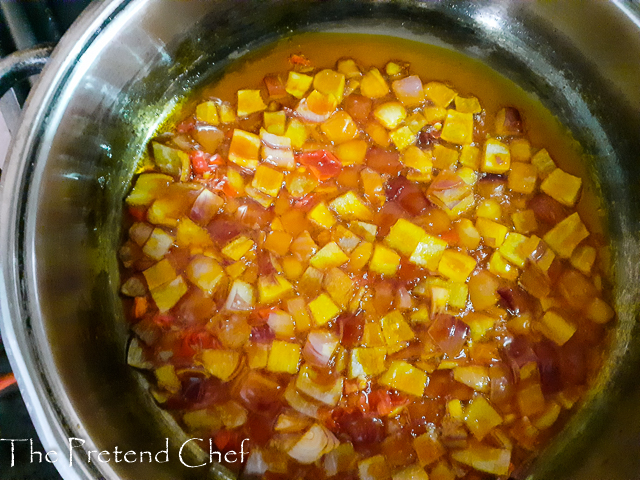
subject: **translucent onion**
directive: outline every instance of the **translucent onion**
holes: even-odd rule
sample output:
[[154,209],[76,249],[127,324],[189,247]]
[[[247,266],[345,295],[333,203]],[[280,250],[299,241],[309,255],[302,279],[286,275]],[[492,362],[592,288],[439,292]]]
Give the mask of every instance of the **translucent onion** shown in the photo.
[[197,197],[193,205],[189,215],[190,219],[199,224],[204,225],[208,224],[211,220],[220,210],[223,207],[224,203],[223,199],[214,193],[207,189],[204,189]]
[[316,330],[309,333],[307,340],[302,352],[304,359],[310,364],[322,367],[327,366],[340,342],[339,338],[329,331],[321,330]]
[[271,164],[287,170],[291,170],[295,169],[295,158],[293,153],[291,149],[281,149],[273,148],[267,146],[263,147],[262,156],[263,160]]
[[307,416],[318,419],[319,417],[319,406],[313,402],[305,398],[296,388],[295,381],[291,381],[285,391],[284,397],[293,409]]
[[253,308],[255,301],[253,287],[249,284],[240,280],[236,280],[232,286],[229,295],[225,304],[225,308],[230,311],[238,312],[245,311],[249,311]]
[[314,424],[287,452],[294,459],[303,464],[310,464],[318,460],[326,453],[330,452],[338,446],[339,442],[333,434],[324,427],[318,424]]
[[263,457],[262,453],[258,447],[253,447],[246,463],[244,473],[247,475],[262,475],[267,472],[268,466],[266,462]]
[[261,128],[260,137],[264,145],[273,149],[291,149],[291,140],[289,137],[272,134]]

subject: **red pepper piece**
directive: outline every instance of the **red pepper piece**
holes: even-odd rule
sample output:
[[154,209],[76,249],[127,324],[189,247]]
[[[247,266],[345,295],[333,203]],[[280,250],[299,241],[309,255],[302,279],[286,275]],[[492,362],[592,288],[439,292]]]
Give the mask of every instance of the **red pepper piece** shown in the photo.
[[190,159],[193,171],[198,175],[202,176],[206,173],[214,171],[216,167],[222,164],[222,157],[218,154],[212,155],[202,151],[194,151],[190,153]]
[[317,150],[315,151],[305,152],[297,156],[297,161],[311,170],[318,180],[324,181],[337,176],[342,170],[342,164],[332,153],[326,150]]

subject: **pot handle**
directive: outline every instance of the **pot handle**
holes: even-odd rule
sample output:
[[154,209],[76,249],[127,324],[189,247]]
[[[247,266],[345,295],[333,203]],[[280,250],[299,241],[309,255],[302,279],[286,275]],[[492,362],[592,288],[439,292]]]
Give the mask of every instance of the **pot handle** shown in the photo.
[[41,72],[41,71],[47,63],[53,49],[53,45],[44,45],[15,52],[0,60],[0,98],[18,82]]

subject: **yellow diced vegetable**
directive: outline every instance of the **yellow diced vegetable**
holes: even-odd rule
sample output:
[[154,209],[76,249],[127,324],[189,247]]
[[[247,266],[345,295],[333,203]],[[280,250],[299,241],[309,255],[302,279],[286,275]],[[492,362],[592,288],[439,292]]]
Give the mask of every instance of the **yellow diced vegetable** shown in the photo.
[[386,371],[385,361],[387,352],[385,347],[375,347],[369,348],[355,347],[351,351],[348,374],[349,378],[355,378],[362,375],[367,376],[375,376]]
[[515,281],[518,279],[519,273],[518,268],[508,262],[497,250],[492,255],[489,262],[489,271],[495,275],[508,280]]
[[[497,319],[484,313],[476,312],[468,313],[465,317],[462,317],[462,321],[470,327],[470,336],[473,341],[476,342],[480,341],[494,326],[497,321]],[[487,302],[489,307],[495,304],[497,300],[492,303],[488,299]],[[479,306],[485,306],[485,304],[479,304]]]
[[510,145],[510,150],[512,159],[516,162],[531,162],[531,148],[530,144],[528,140],[524,138],[516,138],[511,140]]
[[[472,400],[470,404],[466,409],[465,422],[467,426],[476,439],[480,441],[494,428],[502,423],[503,419],[481,394]],[[486,379],[488,384],[488,367],[479,367],[487,370],[487,375]],[[455,377],[455,369],[454,374]]]
[[448,169],[452,166],[457,163],[458,159],[459,153],[456,149],[446,147],[442,145],[438,144],[434,146],[433,153],[433,166],[441,170]]
[[456,174],[468,185],[475,185],[477,181],[478,177],[478,173],[473,169],[469,167],[461,167],[456,170]]
[[336,98],[331,95],[325,95],[317,90],[313,90],[305,100],[308,110],[319,115],[329,115],[335,111],[338,103]]
[[254,241],[245,236],[241,235],[230,242],[222,248],[221,253],[236,261],[240,260],[254,245]]
[[315,89],[326,95],[332,95],[341,102],[344,94],[345,84],[345,74],[328,69],[319,71],[314,77],[313,84],[314,89]]
[[425,305],[420,305],[417,310],[413,311],[410,315],[411,322],[416,323],[426,323],[430,322],[431,316],[428,307]]
[[418,465],[412,465],[394,473],[391,480],[429,480],[429,477],[423,468]]
[[199,104],[196,108],[196,118],[198,121],[207,123],[211,125],[219,125],[219,120],[218,109],[215,102],[211,101],[207,101]]
[[478,231],[471,220],[467,218],[462,218],[455,223],[454,227],[460,239],[462,245],[470,250],[476,249],[479,245],[481,239],[480,235]]
[[441,138],[448,142],[461,145],[470,144],[473,140],[473,113],[463,113],[449,108],[445,122],[442,129]]
[[395,310],[385,315],[381,320],[381,324],[383,333],[387,346],[388,353],[392,354],[408,346],[408,343],[415,338],[415,336],[411,328],[405,320],[401,312]]
[[269,353],[269,345],[262,343],[252,343],[245,347],[245,349],[247,356],[247,363],[250,369],[254,369],[265,368],[267,364]]
[[385,182],[382,176],[377,172],[369,168],[365,168],[360,173],[360,177],[365,197],[372,205],[382,206],[386,201]]
[[566,320],[559,314],[552,310],[548,310],[541,319],[540,329],[543,334],[558,345],[564,345],[573,335],[577,329],[573,324]]
[[596,248],[586,245],[575,248],[572,254],[570,261],[573,266],[584,274],[589,275],[596,258]]
[[370,98],[378,98],[383,97],[389,93],[389,87],[386,81],[382,76],[377,68],[372,68],[361,78],[360,90],[363,95]]
[[207,372],[225,382],[229,380],[236,370],[240,361],[240,352],[232,350],[207,349],[202,351],[201,356],[202,363]]
[[361,76],[362,74],[359,69],[357,65],[353,59],[342,59],[337,64],[337,70],[348,78],[356,78]]
[[293,118],[289,122],[287,129],[284,135],[289,138],[290,138],[292,147],[295,148],[301,148],[304,144],[308,136],[307,130],[304,124],[300,120]]
[[495,448],[479,443],[472,443],[465,448],[453,451],[451,457],[456,461],[480,471],[495,475],[508,475],[509,471],[511,455],[511,450]]
[[465,283],[470,274],[472,273],[476,266],[477,262],[474,258],[461,252],[453,250],[445,250],[438,265],[438,272],[444,276],[456,282]]
[[434,315],[438,313],[442,313],[446,311],[449,302],[450,294],[449,290],[443,286],[437,286],[433,285],[429,287],[431,299],[431,314]]
[[362,337],[361,341],[361,345],[365,347],[384,347],[386,352],[385,340],[383,335],[381,325],[376,321],[372,322],[365,323]]
[[596,297],[587,307],[585,313],[588,318],[593,321],[597,323],[602,324],[606,323],[614,317],[615,313],[613,309],[605,302],[601,299]]
[[358,476],[359,480],[391,480],[391,474],[387,459],[381,454],[368,458],[367,458],[358,462]]
[[327,294],[323,293],[308,304],[311,315],[317,325],[322,326],[336,317],[341,311],[339,307],[335,304]]
[[267,370],[277,373],[281,372],[286,373],[295,374],[298,370],[301,349],[300,345],[280,340],[274,340],[271,347],[267,364]]
[[503,243],[509,229],[503,225],[485,218],[478,218],[476,221],[476,227],[486,245],[493,248],[498,248]]
[[395,274],[400,264],[400,256],[393,251],[379,244],[375,244],[374,251],[369,266],[369,270],[377,274],[390,276]]
[[184,217],[178,223],[176,234],[176,245],[183,247],[198,247],[202,249],[213,246],[213,242],[206,229],[198,225],[188,218]]
[[290,246],[293,239],[292,235],[287,232],[283,231],[272,230],[267,236],[265,243],[263,245],[264,248],[280,256],[284,256],[288,251]]
[[526,234],[535,231],[538,227],[536,218],[533,210],[526,209],[528,210],[522,210],[515,212],[511,215],[512,220],[516,231],[522,234]]
[[427,432],[414,438],[413,443],[414,450],[415,450],[418,457],[418,462],[422,467],[430,465],[436,461],[446,453],[446,449],[442,444],[438,437],[437,431],[430,427]]
[[151,295],[160,312],[163,313],[171,309],[186,293],[188,289],[188,285],[181,275],[173,280],[160,286],[150,290]]
[[340,144],[336,147],[335,154],[342,164],[344,166],[359,165],[364,163],[365,158],[368,146],[366,141],[355,139]]
[[331,201],[329,205],[344,221],[354,220],[369,221],[373,218],[373,213],[369,207],[361,200],[359,196],[352,192],[349,191]]
[[263,304],[269,304],[274,303],[287,296],[293,291],[293,286],[282,276],[275,274],[272,275],[262,276],[258,278],[259,303]]
[[182,182],[186,181],[188,179],[191,172],[191,165],[189,155],[185,152],[179,149],[170,147],[156,142],[152,142],[152,146],[155,164],[157,165],[161,172],[175,177],[179,177]]
[[289,94],[297,98],[302,98],[307,91],[311,85],[313,81],[313,77],[303,74],[291,71],[290,70],[286,84],[285,89]]
[[[453,376],[455,380],[466,385],[479,392],[485,393],[489,393],[490,389],[490,384],[489,369],[487,366],[475,365],[471,365],[467,366],[458,366],[453,369]],[[469,410],[466,414],[469,415]],[[476,399],[483,397],[477,397]]]
[[257,168],[261,144],[260,136],[236,128],[234,129],[229,151],[228,157],[230,161],[242,167],[254,170]]
[[573,207],[578,199],[582,184],[582,180],[578,177],[569,174],[560,169],[555,169],[550,173],[542,183],[540,187],[542,191],[562,204],[571,207]]
[[150,206],[169,184],[173,183],[174,179],[168,175],[157,173],[142,173],[137,178],[134,186],[131,192],[126,199],[126,204],[134,206]]
[[398,151],[402,152],[404,150],[415,143],[417,139],[417,135],[407,126],[403,126],[389,133],[391,139],[396,147]]
[[536,418],[532,422],[535,427],[539,429],[545,429],[550,427],[554,424],[558,417],[562,409],[562,407],[557,402],[551,401],[542,413]]
[[510,168],[510,153],[508,147],[497,139],[488,139],[484,145],[484,150],[481,167],[482,172],[499,174],[506,173]]
[[453,90],[442,83],[438,82],[431,82],[424,86],[424,92],[427,98],[433,102],[438,107],[447,108],[457,95],[457,93]]
[[477,171],[480,166],[480,149],[477,147],[469,145],[464,145],[461,151],[459,161],[462,166],[465,166]]
[[513,192],[528,194],[532,193],[535,189],[537,178],[537,168],[531,163],[513,162],[511,166],[511,170],[508,177],[508,186]]
[[536,153],[531,159],[531,163],[536,167],[538,174],[541,178],[546,178],[550,173],[556,169],[556,166],[553,160],[547,150],[543,148]]
[[394,360],[391,364],[388,370],[380,377],[379,382],[381,384],[400,391],[406,393],[419,397],[423,396],[427,380],[427,374],[423,371],[402,360]]
[[423,111],[423,115],[428,123],[429,124],[433,124],[444,121],[447,115],[447,109],[442,107],[435,106],[426,107]]
[[401,218],[391,227],[388,234],[384,239],[384,243],[388,246],[396,250],[406,256],[410,256],[416,248],[421,240],[428,234],[421,228],[407,220]]
[[261,192],[276,198],[282,186],[284,178],[284,174],[281,172],[265,165],[261,164],[257,168],[252,182],[252,186]]
[[526,382],[529,384],[524,387],[519,388],[516,398],[520,412],[522,416],[530,417],[543,411],[545,406],[545,400],[539,383],[537,382],[532,383]]
[[519,248],[527,239],[527,237],[518,233],[510,232],[507,235],[503,243],[498,250],[507,260],[521,268],[525,267],[526,256],[523,256]]
[[218,107],[219,118],[221,123],[226,124],[235,122],[236,118],[236,115],[232,107],[228,103],[224,103],[219,104]]
[[420,241],[412,253],[409,260],[418,266],[428,268],[429,270],[436,271],[443,253],[449,244],[446,241],[428,234],[425,234]]
[[335,242],[329,242],[310,259],[310,264],[314,267],[323,270],[339,266],[347,262],[349,258]]
[[149,290],[152,290],[175,279],[176,278],[176,274],[175,270],[168,259],[165,258],[142,272],[146,280]]
[[415,146],[409,146],[403,153],[400,158],[400,160],[404,166],[414,169],[423,174],[428,174],[428,178],[430,179],[433,166],[432,156],[427,152]]
[[581,220],[579,214],[576,212],[571,215],[560,222],[548,232],[544,235],[543,239],[556,254],[562,258],[570,258],[574,250],[582,240],[584,240],[589,234],[588,230]]
[[308,213],[307,218],[317,225],[323,228],[330,229],[337,221],[335,217],[331,211],[327,206],[325,202],[320,202]]
[[335,407],[340,399],[342,393],[344,377],[337,377],[333,382],[327,382],[323,379],[318,379],[319,375],[313,368],[305,364],[301,366],[296,381],[296,388],[301,392],[330,407]]
[[374,242],[377,236],[377,231],[378,227],[374,224],[363,222],[357,221],[349,224],[350,230],[357,235],[362,236],[366,241],[370,242]]
[[361,239],[356,235],[352,232],[341,225],[338,225],[332,232],[332,240],[336,242],[340,247],[346,253],[350,254],[360,243]]
[[475,97],[464,97],[456,96],[454,100],[455,102],[455,107],[457,111],[464,113],[474,114],[481,113],[482,109],[479,100]]
[[407,113],[403,105],[398,102],[386,102],[376,107],[373,111],[374,116],[386,129],[392,130],[399,126],[403,122],[407,115]]
[[479,217],[484,218],[498,222],[502,219],[502,208],[496,200],[489,198],[481,201],[476,207],[476,216]]
[[238,90],[237,95],[238,104],[237,111],[238,117],[245,117],[253,113],[265,110],[267,107],[262,98],[259,90]]
[[182,386],[180,380],[175,371],[175,367],[172,365],[164,365],[164,366],[157,368],[154,373],[158,382],[158,386],[167,390],[171,392],[176,393],[180,390]]
[[360,272],[367,264],[370,258],[373,251],[373,244],[369,242],[363,242],[357,246],[351,254],[349,261],[349,270],[353,272]]
[[321,130],[327,137],[329,141],[335,144],[341,144],[355,139],[359,133],[359,129],[351,117],[347,112],[341,110],[335,113],[321,125]]
[[264,112],[263,117],[264,127],[267,132],[272,134],[281,136],[285,135],[286,127],[286,114],[284,110],[272,112]]
[[201,409],[186,412],[183,416],[183,421],[190,431],[204,431],[202,432],[216,431],[221,429],[223,425],[221,419],[209,409]]
[[224,272],[218,261],[206,256],[195,256],[186,267],[186,272],[187,277],[191,282],[202,290],[207,296],[211,296],[224,277]]
[[326,273],[323,281],[324,287],[327,292],[331,297],[342,309],[346,308],[351,297],[353,287],[353,283],[348,275],[338,268],[333,268]]

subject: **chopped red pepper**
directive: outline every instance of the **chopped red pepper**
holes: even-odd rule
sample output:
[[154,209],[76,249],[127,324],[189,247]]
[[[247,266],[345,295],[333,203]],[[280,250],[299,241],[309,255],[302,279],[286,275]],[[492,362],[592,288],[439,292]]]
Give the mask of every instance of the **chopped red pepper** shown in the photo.
[[223,163],[222,157],[218,154],[212,155],[202,151],[197,150],[190,153],[190,159],[193,171],[198,175],[202,176],[206,173],[213,172],[215,168]]
[[317,150],[313,151],[305,152],[297,156],[297,161],[301,164],[308,167],[321,182],[337,176],[342,170],[342,164],[332,153],[327,150]]
[[292,54],[289,58],[290,63],[294,64],[295,65],[310,66],[311,62],[303,55],[296,54]]

